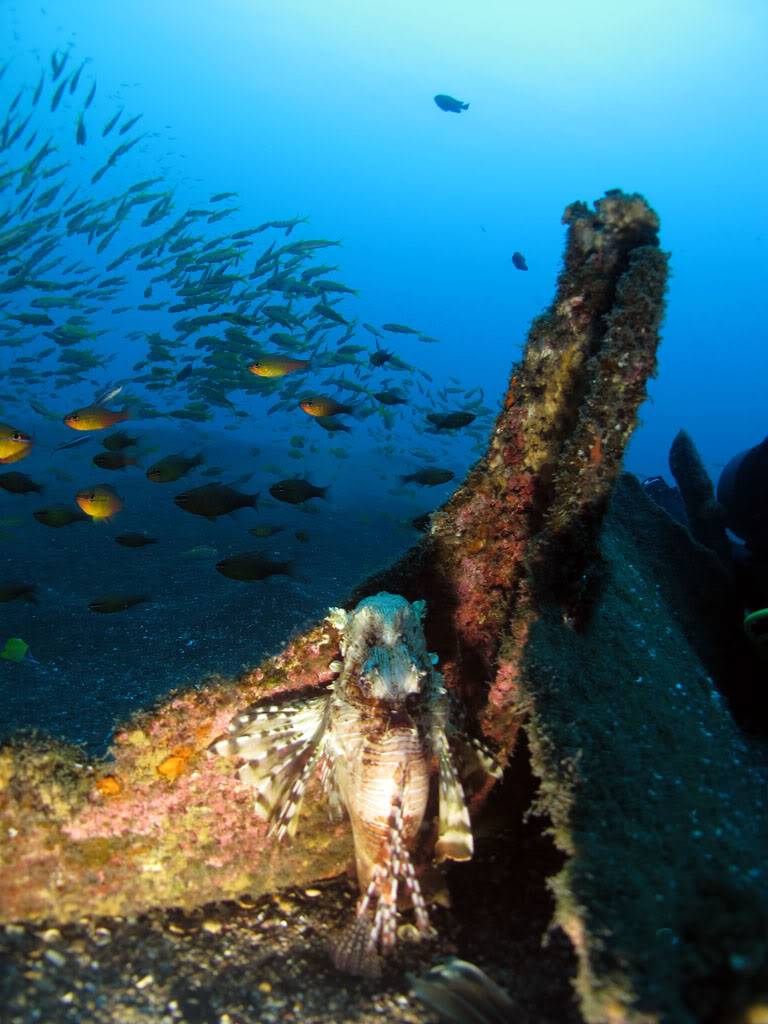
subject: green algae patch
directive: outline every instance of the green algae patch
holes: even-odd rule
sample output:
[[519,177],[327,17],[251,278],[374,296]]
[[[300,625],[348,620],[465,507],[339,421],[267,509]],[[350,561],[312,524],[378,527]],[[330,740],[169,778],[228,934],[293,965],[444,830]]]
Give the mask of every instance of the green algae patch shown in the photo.
[[[738,673],[742,686],[751,669],[740,627],[740,612],[726,576],[714,557],[647,500],[635,481],[627,478],[617,488],[602,534],[603,575],[600,595],[586,628],[580,634],[563,624],[562,614],[553,607],[532,626],[521,675],[533,769],[540,781],[537,808],[550,816],[554,840],[569,858],[552,883],[557,921],[570,936],[579,956],[578,992],[587,1021],[676,1022],[691,1024],[724,1019],[746,1020],[747,1009],[768,992],[768,904],[765,873],[768,826],[765,783],[768,775],[766,748],[744,736],[721,693]],[[752,665],[755,702],[761,685]]]

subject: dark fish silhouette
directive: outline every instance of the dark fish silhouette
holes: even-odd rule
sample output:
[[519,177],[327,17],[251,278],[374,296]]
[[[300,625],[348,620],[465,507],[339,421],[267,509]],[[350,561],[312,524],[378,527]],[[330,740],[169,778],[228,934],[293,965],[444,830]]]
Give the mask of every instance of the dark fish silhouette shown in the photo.
[[412,988],[417,997],[440,1016],[440,1020],[449,1024],[509,1024],[513,1019],[515,1007],[508,994],[475,965],[452,957],[445,963],[437,965],[421,977],[412,980]]
[[260,552],[246,552],[230,556],[218,562],[215,567],[219,573],[229,578],[245,582],[262,580],[274,575],[293,575],[292,563],[288,561],[275,561],[265,557]]
[[271,495],[278,500],[292,504],[300,504],[315,497],[326,498],[327,487],[319,487],[302,478],[294,478],[280,481],[272,485],[269,489]]
[[103,614],[109,614],[124,611],[138,604],[143,603],[149,600],[149,596],[142,594],[124,594],[116,593],[101,596],[90,602],[88,606],[91,611]]
[[0,488],[14,494],[26,494],[35,492],[40,493],[43,489],[42,485],[37,483],[24,473],[11,471],[11,472],[0,473]]
[[138,548],[153,544],[158,542],[156,538],[143,533],[133,532],[117,535],[114,540],[122,546],[132,548]]
[[72,507],[62,504],[55,504],[38,510],[33,513],[34,518],[43,525],[53,528],[61,528],[77,522],[87,521],[89,517],[77,507]]
[[214,483],[205,485],[177,495],[174,499],[175,504],[187,512],[207,518],[211,521],[220,516],[229,514],[241,508],[249,507],[256,508],[258,495],[246,495],[229,486]]
[[448,413],[436,413],[428,414],[427,418],[438,430],[443,429],[457,429],[471,424],[476,418],[476,414],[463,411]]
[[0,584],[0,602],[4,603],[19,600],[23,600],[32,603],[37,603],[35,593],[37,584],[17,583]]
[[516,269],[523,271],[527,271],[529,269],[525,258],[521,253],[516,251],[512,256],[512,262]]
[[449,95],[443,94],[434,95],[434,101],[439,108],[444,111],[459,113],[469,108],[469,103],[464,103]]
[[448,470],[437,468],[424,468],[410,474],[401,476],[400,480],[404,483],[414,482],[426,486],[436,486],[447,482],[454,478],[454,473]]
[[107,451],[100,452],[93,456],[92,461],[97,467],[107,470],[121,470],[133,465],[137,465],[138,461],[134,458],[130,458],[122,451]]

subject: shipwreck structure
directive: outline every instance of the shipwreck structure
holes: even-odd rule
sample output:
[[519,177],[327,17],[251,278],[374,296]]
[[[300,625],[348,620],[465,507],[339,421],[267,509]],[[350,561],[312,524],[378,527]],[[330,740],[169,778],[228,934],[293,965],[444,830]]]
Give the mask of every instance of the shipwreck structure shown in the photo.
[[[424,630],[447,683],[513,774],[519,729],[524,727],[538,788],[537,809],[546,814],[565,865],[551,881],[556,919],[577,950],[580,1009],[587,1021],[756,1021],[768,1019],[768,945],[766,941],[764,756],[729,711],[728,688],[757,686],[759,675],[742,635],[738,600],[722,563],[647,499],[635,480],[620,477],[622,458],[655,368],[668,261],[658,244],[659,219],[641,196],[611,191],[593,205],[576,202],[564,212],[568,241],[553,303],[532,325],[522,361],[514,367],[487,452],[447,504],[433,516],[427,536],[396,565],[360,588],[347,605],[382,589],[428,603]],[[275,849],[229,763],[210,756],[207,748],[240,709],[268,694],[323,686],[333,678],[340,637],[332,622],[322,621],[243,677],[173,694],[117,731],[109,760],[91,764],[62,744],[20,741],[0,750],[0,921],[72,921],[86,914],[133,914],[157,906],[183,907],[300,884],[341,872],[352,853],[346,826],[328,826],[323,807],[310,807],[294,842]],[[479,814],[488,786],[473,795],[473,811]]]

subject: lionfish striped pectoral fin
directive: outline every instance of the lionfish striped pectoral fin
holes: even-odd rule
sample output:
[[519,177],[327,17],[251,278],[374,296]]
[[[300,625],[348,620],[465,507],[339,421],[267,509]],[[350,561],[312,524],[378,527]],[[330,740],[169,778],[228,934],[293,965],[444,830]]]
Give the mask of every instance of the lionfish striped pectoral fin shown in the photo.
[[228,734],[211,743],[211,749],[223,756],[240,756],[245,762],[238,771],[240,780],[254,790],[256,813],[270,823],[270,831],[280,839],[295,832],[302,800],[308,783],[324,752],[329,693],[317,697],[286,701],[280,704],[256,703],[237,715],[229,727]]
[[435,859],[439,862],[446,860],[462,861],[471,859],[473,852],[473,838],[470,818],[462,784],[459,778],[445,734],[441,733],[437,738],[435,745],[438,758],[438,791],[439,813],[438,835],[435,847]]

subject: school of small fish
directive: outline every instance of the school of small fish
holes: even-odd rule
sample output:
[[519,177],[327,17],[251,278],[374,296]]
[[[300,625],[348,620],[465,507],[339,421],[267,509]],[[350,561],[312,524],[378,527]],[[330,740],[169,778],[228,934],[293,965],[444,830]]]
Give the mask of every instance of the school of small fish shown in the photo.
[[[366,435],[366,448],[389,472],[394,494],[404,487],[435,488],[454,480],[453,450],[464,434],[479,451],[492,417],[481,387],[467,388],[456,375],[440,386],[414,358],[419,346],[439,341],[418,328],[391,320],[378,326],[355,315],[358,291],[334,277],[340,265],[324,261],[342,242],[311,237],[306,216],[241,225],[236,191],[215,191],[200,205],[181,204],[174,184],[156,173],[110,191],[109,182],[150,161],[152,132],[146,117],[125,105],[101,107],[90,59],[76,60],[72,46],[51,53],[34,81],[11,83],[15,69],[13,57],[0,70],[0,353],[3,367],[0,394],[0,499],[16,511],[24,504],[24,520],[58,530],[83,521],[110,524],[132,507],[131,480],[140,474],[157,485],[184,483],[187,488],[170,496],[162,486],[155,497],[164,515],[188,514],[212,521],[240,510],[299,505],[323,498],[324,515],[333,515],[333,491],[313,468],[313,456],[330,454],[347,473],[354,473],[356,436]],[[292,432],[282,465],[267,467],[279,480],[258,483],[259,465],[208,466],[201,427],[191,449],[181,437],[175,450],[160,452],[149,462],[152,420],[210,425],[211,430]],[[293,560],[269,558],[263,551],[247,550],[212,563],[211,568],[228,579],[247,583],[294,572]],[[45,451],[47,467],[33,476],[7,467],[42,451],[34,438],[41,425],[59,427],[59,439]],[[29,508],[26,501],[46,490],[42,472],[71,483],[71,500]],[[92,611],[123,611],[141,602],[121,596],[117,601],[94,597]],[[135,532],[115,536],[116,543],[138,550],[158,541]],[[113,378],[109,364],[128,349],[134,356],[130,374]],[[61,464],[90,447],[92,471],[84,478],[79,460],[69,473]],[[469,105],[440,93],[434,101],[443,111],[463,112]],[[293,537],[306,545],[312,538],[306,530],[294,530]],[[425,514],[408,521],[424,530]],[[224,478],[195,484],[194,476]],[[273,534],[254,530],[250,532],[263,541]],[[424,437],[424,446],[414,446],[414,432]],[[36,585],[14,579],[7,587]],[[121,479],[119,489],[103,478]]]

